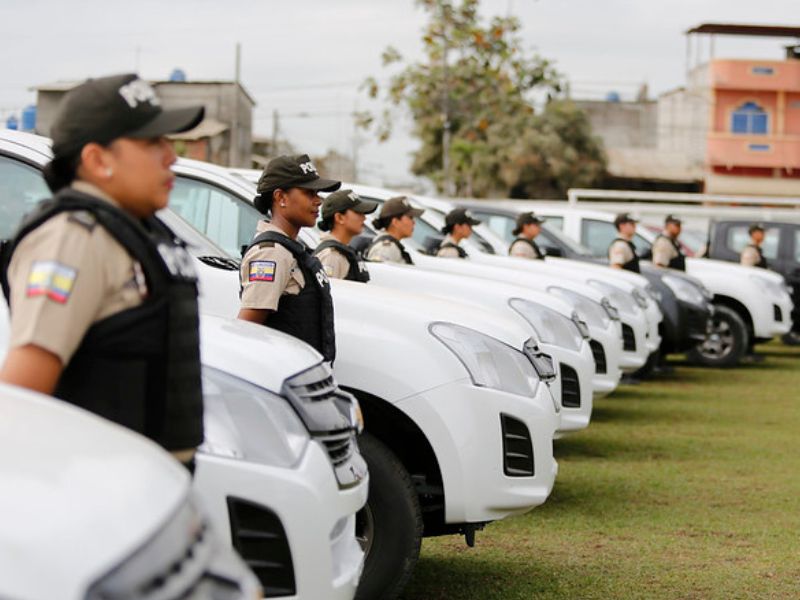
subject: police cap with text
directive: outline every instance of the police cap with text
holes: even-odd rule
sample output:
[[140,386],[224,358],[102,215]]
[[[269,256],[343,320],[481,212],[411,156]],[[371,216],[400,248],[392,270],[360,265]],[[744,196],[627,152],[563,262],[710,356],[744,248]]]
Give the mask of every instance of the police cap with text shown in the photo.
[[201,122],[204,116],[204,108],[200,106],[166,109],[162,108],[160,100],[152,86],[134,73],[90,79],[70,90],[59,103],[50,132],[53,142],[53,151],[56,156],[69,156],[78,153],[86,144],[94,142],[105,145],[120,137],[140,139],[155,138],[192,129]]
[[275,190],[280,189],[300,188],[315,191],[322,191],[331,192],[339,189],[341,185],[340,181],[322,178],[307,154],[291,156],[287,155],[279,156],[271,160],[267,165],[259,179],[257,189],[260,195],[269,194]]

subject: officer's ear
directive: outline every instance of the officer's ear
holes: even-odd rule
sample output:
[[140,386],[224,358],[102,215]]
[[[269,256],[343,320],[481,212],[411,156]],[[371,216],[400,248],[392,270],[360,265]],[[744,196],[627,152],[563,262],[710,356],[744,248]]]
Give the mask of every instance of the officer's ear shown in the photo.
[[80,156],[80,161],[77,172],[80,177],[91,182],[106,181],[113,176],[113,169],[110,156],[107,148],[97,143],[92,142],[87,144],[81,149]]

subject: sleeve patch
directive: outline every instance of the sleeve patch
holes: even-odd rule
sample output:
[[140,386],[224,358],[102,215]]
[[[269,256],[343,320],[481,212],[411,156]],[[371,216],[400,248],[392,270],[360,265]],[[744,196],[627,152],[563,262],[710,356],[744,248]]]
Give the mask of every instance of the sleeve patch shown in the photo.
[[276,269],[276,262],[272,261],[251,261],[249,264],[249,282],[270,282],[274,281]]
[[50,299],[62,304],[66,303],[72,291],[77,274],[77,270],[55,261],[34,261],[28,277],[26,292],[27,297],[45,296]]

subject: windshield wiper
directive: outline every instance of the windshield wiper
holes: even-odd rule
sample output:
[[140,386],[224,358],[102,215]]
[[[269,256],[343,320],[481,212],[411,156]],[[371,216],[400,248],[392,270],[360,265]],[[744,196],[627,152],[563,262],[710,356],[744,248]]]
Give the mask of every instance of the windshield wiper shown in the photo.
[[239,261],[226,257],[209,255],[205,256],[196,257],[202,262],[210,266],[221,269],[238,271],[240,266]]

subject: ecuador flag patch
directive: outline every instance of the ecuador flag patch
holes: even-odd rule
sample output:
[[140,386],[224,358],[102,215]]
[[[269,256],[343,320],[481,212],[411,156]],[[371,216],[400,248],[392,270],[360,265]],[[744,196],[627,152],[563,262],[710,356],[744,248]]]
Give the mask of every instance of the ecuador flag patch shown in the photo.
[[67,302],[73,289],[77,274],[77,270],[55,261],[34,261],[28,277],[26,292],[27,297],[45,296],[50,299],[62,304]]

